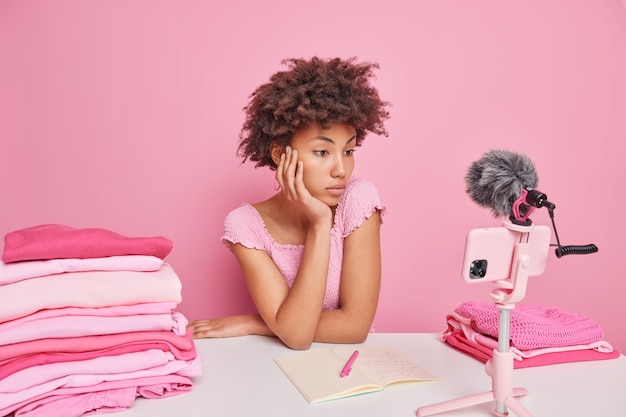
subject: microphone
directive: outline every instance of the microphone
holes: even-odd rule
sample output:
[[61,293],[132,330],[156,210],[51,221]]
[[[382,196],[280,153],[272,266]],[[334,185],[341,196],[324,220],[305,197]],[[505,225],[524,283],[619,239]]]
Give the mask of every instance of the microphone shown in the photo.
[[547,200],[547,195],[535,189],[538,182],[538,176],[533,162],[525,155],[505,150],[496,149],[484,154],[481,159],[472,163],[465,177],[466,183],[466,191],[475,203],[491,209],[495,217],[508,215],[512,222],[522,225],[530,225],[531,221],[527,218],[535,208],[544,207],[554,209],[555,205]]
[[508,215],[512,223],[523,226],[530,226],[532,222],[529,216],[535,208],[547,207],[557,242],[555,253],[558,258],[570,254],[586,254],[598,252],[597,246],[593,244],[578,246],[561,246],[554,220],[554,210],[556,206],[548,200],[546,194],[535,189],[538,182],[538,178],[534,163],[527,156],[506,150],[495,149],[483,154],[482,158],[471,164],[465,177],[466,185],[466,191],[473,201],[481,206],[490,208],[495,218]]

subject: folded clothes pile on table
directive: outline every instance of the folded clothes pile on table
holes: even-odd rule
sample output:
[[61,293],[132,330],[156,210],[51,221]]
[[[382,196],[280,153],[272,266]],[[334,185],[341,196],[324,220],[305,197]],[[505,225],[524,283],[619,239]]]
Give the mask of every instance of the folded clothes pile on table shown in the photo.
[[194,378],[202,374],[201,359],[190,336],[186,331],[187,319],[175,309],[181,301],[182,283],[172,267],[163,260],[172,250],[173,243],[165,237],[129,237],[101,228],[79,229],[53,224],[18,230],[7,234],[0,269],[0,416],[10,415],[32,417],[67,417],[120,411],[132,406],[136,397],[159,398],[184,393],[191,389]]
[[[610,359],[619,357],[620,353],[603,339],[603,332],[600,325],[585,315],[568,312],[558,308],[541,306],[536,304],[518,304],[510,313],[510,349],[514,356],[514,368],[520,368],[570,362]],[[460,305],[446,317],[447,327],[441,334],[442,341],[484,363],[493,356],[493,350],[498,348],[499,310],[495,304],[470,301]]]

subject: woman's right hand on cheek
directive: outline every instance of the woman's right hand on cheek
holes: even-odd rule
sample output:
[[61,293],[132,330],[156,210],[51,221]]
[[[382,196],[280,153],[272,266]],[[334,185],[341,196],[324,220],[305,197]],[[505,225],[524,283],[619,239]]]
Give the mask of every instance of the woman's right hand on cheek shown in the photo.
[[332,212],[328,206],[318,199],[312,196],[306,187],[303,180],[303,174],[304,168],[302,162],[298,160],[298,151],[287,146],[284,154],[282,154],[276,171],[276,177],[279,184],[280,184],[281,190],[291,202],[303,212],[311,222],[315,222],[328,216],[332,217]]

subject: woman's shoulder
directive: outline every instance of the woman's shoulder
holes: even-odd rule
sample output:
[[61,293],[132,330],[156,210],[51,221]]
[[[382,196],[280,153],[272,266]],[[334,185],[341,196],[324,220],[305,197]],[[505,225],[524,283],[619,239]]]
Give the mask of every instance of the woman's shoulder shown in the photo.
[[229,212],[225,218],[225,222],[240,223],[244,223],[248,224],[253,223],[257,223],[261,220],[259,215],[257,211],[252,204],[244,203]]
[[376,186],[372,182],[366,178],[362,177],[354,177],[348,182],[346,190],[352,193],[364,193],[373,192],[378,193]]
[[347,186],[344,194],[338,205],[336,213],[338,223],[342,226],[342,234],[346,236],[359,226],[377,210],[381,213],[381,221],[386,208],[382,205],[378,191],[374,184],[367,179],[360,177],[356,177],[351,179]]
[[263,248],[266,238],[265,226],[261,217],[253,205],[248,203],[244,203],[228,213],[224,221],[224,234],[221,240],[233,243],[241,243],[245,246],[253,248]]
[[355,177],[350,180],[346,187],[346,190],[344,194],[344,202],[348,207],[352,207],[356,204],[361,204],[370,205],[373,203],[380,204],[380,199],[378,190],[374,184],[366,178],[360,177]]

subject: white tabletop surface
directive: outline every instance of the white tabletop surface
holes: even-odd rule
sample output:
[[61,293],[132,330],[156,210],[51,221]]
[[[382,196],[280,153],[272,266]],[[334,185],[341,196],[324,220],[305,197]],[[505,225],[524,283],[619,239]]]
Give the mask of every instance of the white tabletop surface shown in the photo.
[[[491,390],[491,379],[486,375],[484,364],[442,343],[436,334],[392,333],[371,333],[365,343],[390,347],[440,377],[440,381],[399,384],[387,387],[384,391],[322,403],[310,405],[273,361],[273,358],[292,352],[277,339],[263,336],[249,336],[234,338],[197,340],[196,344],[204,364],[204,375],[196,379],[190,392],[174,397],[155,399],[138,398],[132,407],[117,415],[121,417],[194,416],[247,416],[251,417],[270,416],[360,416],[414,416],[419,407]],[[623,354],[619,359],[553,365],[514,370],[513,385],[528,389],[529,395],[520,398],[521,403],[535,416],[565,417],[570,416],[626,416],[626,358]],[[491,401],[487,403],[438,414],[443,417],[468,416],[490,416],[496,404]],[[324,344],[313,344],[318,348]]]

